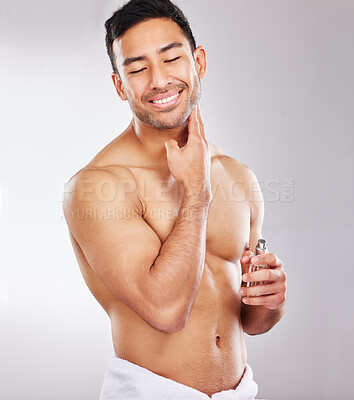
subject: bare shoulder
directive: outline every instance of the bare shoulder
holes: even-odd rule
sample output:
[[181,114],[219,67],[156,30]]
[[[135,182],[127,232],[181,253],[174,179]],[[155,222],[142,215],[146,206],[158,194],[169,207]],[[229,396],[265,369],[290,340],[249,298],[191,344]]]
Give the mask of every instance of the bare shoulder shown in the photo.
[[141,211],[142,205],[138,194],[136,181],[133,175],[129,169],[123,166],[119,165],[100,167],[89,166],[85,167],[72,176],[66,185],[63,196],[63,208],[65,216],[70,215],[69,211],[74,208],[77,209],[83,208],[86,210],[90,208],[105,207],[115,205],[128,205],[139,213]]
[[212,144],[212,157],[213,161],[217,162],[223,169],[232,179],[236,179],[239,181],[243,181],[248,184],[251,181],[256,179],[255,175],[251,169],[247,166],[236,159],[223,153],[218,147]]
[[232,184],[237,184],[237,188],[244,191],[245,197],[248,201],[251,209],[251,214],[255,214],[255,208],[259,208],[263,206],[263,195],[257,178],[255,174],[251,168],[242,163],[238,160],[230,156],[225,155],[222,151],[218,152],[214,158],[214,163],[218,163],[218,165],[224,174]]
[[68,182],[68,185],[75,185],[82,182],[87,180],[104,181],[111,180],[117,182],[117,183],[126,181],[135,182],[134,176],[128,168],[124,166],[116,164],[117,165],[94,166],[90,164],[80,170],[71,177]]
[[214,144],[209,141],[208,142],[209,147],[211,154],[211,158],[213,159],[222,155],[224,155],[224,154],[220,148],[219,148]]

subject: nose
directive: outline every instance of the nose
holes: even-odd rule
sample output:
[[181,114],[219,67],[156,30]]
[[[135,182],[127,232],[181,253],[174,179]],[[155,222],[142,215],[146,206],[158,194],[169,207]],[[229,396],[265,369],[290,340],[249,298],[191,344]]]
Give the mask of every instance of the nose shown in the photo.
[[154,65],[156,66],[151,66],[150,71],[150,89],[160,89],[165,88],[168,84],[172,83],[172,79],[167,69],[160,65]]

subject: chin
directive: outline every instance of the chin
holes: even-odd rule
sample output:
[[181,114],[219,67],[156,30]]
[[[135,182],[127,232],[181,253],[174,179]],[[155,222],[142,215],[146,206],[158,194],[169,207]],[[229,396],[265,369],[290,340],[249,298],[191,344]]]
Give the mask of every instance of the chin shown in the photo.
[[183,116],[178,116],[174,118],[169,118],[155,119],[151,121],[149,123],[159,129],[173,129],[177,128],[181,126],[188,120],[188,116],[182,115]]
[[174,117],[166,115],[165,118],[158,118],[151,121],[153,125],[160,129],[173,129],[178,128],[184,124],[188,119],[189,115],[186,113],[181,114],[183,115],[178,115]]
[[186,112],[179,112],[173,113],[173,110],[168,111],[160,113],[156,116],[151,113],[145,112],[139,112],[138,113],[136,109],[134,113],[139,120],[145,124],[152,126],[158,129],[164,130],[173,129],[177,128],[184,124],[188,119],[190,113]]
[[163,130],[170,130],[175,129],[179,127],[185,123],[185,121],[180,122],[166,121],[155,121],[148,123],[148,124],[158,129]]

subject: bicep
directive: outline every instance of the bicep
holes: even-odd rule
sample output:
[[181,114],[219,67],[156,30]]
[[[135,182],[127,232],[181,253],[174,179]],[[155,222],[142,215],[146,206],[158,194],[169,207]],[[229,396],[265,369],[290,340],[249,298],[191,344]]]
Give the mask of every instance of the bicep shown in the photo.
[[[92,268],[114,295],[130,307],[134,309],[138,300],[149,295],[145,285],[149,271],[160,251],[161,243],[156,234],[140,216],[125,218],[116,217],[107,219],[100,219],[94,223],[86,221],[76,221],[74,235]],[[123,208],[116,208],[114,212],[119,212]]]
[[[105,201],[93,195],[90,201],[83,201],[79,193],[75,192],[71,194],[65,202],[65,214],[71,234],[75,237],[91,267],[116,298],[131,308],[149,323],[153,320],[156,309],[147,281],[151,267],[158,255],[161,247],[161,241],[153,230],[144,220],[139,209],[136,194],[129,192],[121,196],[117,195],[112,201]],[[119,182],[115,182],[117,190],[124,190]]]

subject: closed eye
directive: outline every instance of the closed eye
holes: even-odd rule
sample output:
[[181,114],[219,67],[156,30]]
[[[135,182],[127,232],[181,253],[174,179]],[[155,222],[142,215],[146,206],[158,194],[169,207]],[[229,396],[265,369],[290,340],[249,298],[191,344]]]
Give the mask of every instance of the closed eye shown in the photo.
[[164,61],[167,63],[169,63],[177,60],[181,58],[180,56],[173,59]]
[[147,68],[142,68],[142,69],[134,71],[132,71],[129,73],[133,75],[138,73],[141,72]]
[[[128,74],[132,75],[137,74],[141,72],[147,68],[142,68],[142,69],[134,71],[132,71]],[[180,56],[177,57],[173,59],[167,60],[166,59],[165,63],[170,63],[176,61],[182,57]]]

